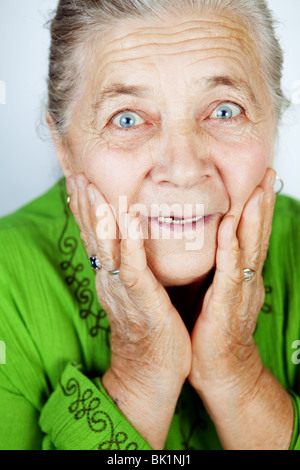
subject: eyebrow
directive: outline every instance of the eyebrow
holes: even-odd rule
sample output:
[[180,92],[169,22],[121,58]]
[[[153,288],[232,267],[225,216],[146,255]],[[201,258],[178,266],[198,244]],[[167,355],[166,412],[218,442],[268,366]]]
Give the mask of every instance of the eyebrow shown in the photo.
[[[100,93],[92,106],[93,116],[100,109],[102,109],[106,101],[112,99],[122,96],[131,96],[139,98],[144,98],[151,95],[154,96],[154,90],[150,87],[134,85],[127,85],[123,83],[115,83],[107,86]],[[207,88],[212,89],[219,87],[225,87],[232,88],[243,94],[255,105],[259,108],[258,101],[251,87],[245,80],[239,79],[224,75],[218,75],[210,77],[202,78],[194,83],[194,86],[204,83]]]
[[214,76],[204,79],[209,89],[220,87],[225,87],[232,88],[246,95],[249,100],[259,108],[258,101],[253,90],[249,84],[245,80],[241,79],[236,79],[229,76],[223,75],[225,76]]
[[120,96],[132,96],[142,98],[154,92],[152,89],[144,86],[129,86],[122,83],[115,83],[105,87],[100,94],[100,95],[95,102],[92,107],[93,111],[95,112],[103,107],[104,103],[108,100],[116,98]]

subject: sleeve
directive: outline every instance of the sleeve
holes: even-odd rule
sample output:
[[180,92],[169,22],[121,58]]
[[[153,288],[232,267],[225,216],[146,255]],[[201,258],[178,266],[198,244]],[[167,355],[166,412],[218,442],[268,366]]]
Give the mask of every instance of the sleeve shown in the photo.
[[2,267],[3,257],[3,252],[0,256],[1,261],[0,278],[1,293],[0,312],[0,340],[2,345],[0,363],[0,450],[37,450],[41,449],[42,433],[38,424],[39,413],[42,403],[42,397],[48,393],[48,388],[40,356],[33,339],[26,325],[26,319],[21,315],[19,301],[12,291],[10,281],[13,275],[9,266]]
[[[45,366],[46,356],[44,356],[34,332],[34,323],[28,324],[28,318],[21,313],[28,312],[36,317],[36,312],[32,312],[29,306],[23,305],[25,295],[22,291],[18,295],[10,289],[16,284],[9,282],[11,278],[8,265],[5,269],[0,269],[1,302],[0,307],[0,339],[1,343],[0,374],[0,450],[94,450],[119,450],[150,449],[150,447],[128,421],[103,388],[99,379],[91,380],[74,366],[67,364],[69,359],[63,359],[51,365],[51,369],[55,369],[56,380],[50,380]],[[47,331],[46,323],[39,327]]]
[[[20,392],[16,391],[2,373],[0,369],[0,424],[0,450],[39,450],[41,447],[42,433],[38,425],[39,412]],[[6,366],[1,364],[0,368],[4,368]]]
[[39,421],[41,428],[45,434],[43,442],[43,450],[55,449],[60,450],[151,450],[150,446],[127,420],[103,388],[99,379],[91,380],[84,375],[76,365],[69,363],[65,369],[56,388],[44,406]]

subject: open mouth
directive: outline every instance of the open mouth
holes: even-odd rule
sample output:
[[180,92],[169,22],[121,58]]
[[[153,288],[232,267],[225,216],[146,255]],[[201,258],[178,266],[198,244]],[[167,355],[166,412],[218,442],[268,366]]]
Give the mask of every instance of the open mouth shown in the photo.
[[173,232],[179,232],[194,231],[203,228],[204,224],[207,223],[211,216],[200,216],[196,217],[190,218],[183,219],[185,218],[171,217],[148,217],[148,223],[152,229],[160,229],[164,231]]
[[189,218],[183,219],[185,218],[171,217],[159,217],[155,219],[157,219],[159,223],[172,225],[170,224],[183,225],[196,223],[198,222],[204,218],[204,216],[198,216],[200,217]]

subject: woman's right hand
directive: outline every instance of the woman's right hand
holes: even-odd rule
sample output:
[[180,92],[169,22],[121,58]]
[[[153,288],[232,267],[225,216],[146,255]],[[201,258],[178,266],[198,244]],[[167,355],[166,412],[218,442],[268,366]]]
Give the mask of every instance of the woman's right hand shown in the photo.
[[[184,382],[189,374],[191,366],[191,343],[189,334],[178,312],[172,304],[166,290],[157,280],[148,266],[142,236],[136,237],[137,218],[131,216],[127,235],[120,240],[114,236],[118,231],[117,222],[111,208],[97,187],[90,180],[82,173],[67,181],[67,189],[70,196],[70,207],[79,226],[83,242],[88,256],[97,255],[103,268],[96,271],[96,288],[99,301],[107,314],[111,329],[111,366],[102,378],[102,383],[107,392],[119,407],[125,416],[154,449],[163,449],[178,398]],[[105,215],[112,235],[110,239],[103,239],[96,228]],[[107,271],[120,270],[119,275],[110,275]]]

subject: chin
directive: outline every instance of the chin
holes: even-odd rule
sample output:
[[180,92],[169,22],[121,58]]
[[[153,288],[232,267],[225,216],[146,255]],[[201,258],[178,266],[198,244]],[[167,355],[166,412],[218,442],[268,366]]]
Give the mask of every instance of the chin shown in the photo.
[[215,266],[215,250],[204,250],[204,249],[198,252],[192,251],[186,251],[182,253],[166,253],[162,256],[158,256],[153,259],[148,257],[148,263],[153,273],[161,284],[165,287],[182,286],[192,284],[201,281],[203,281]]

